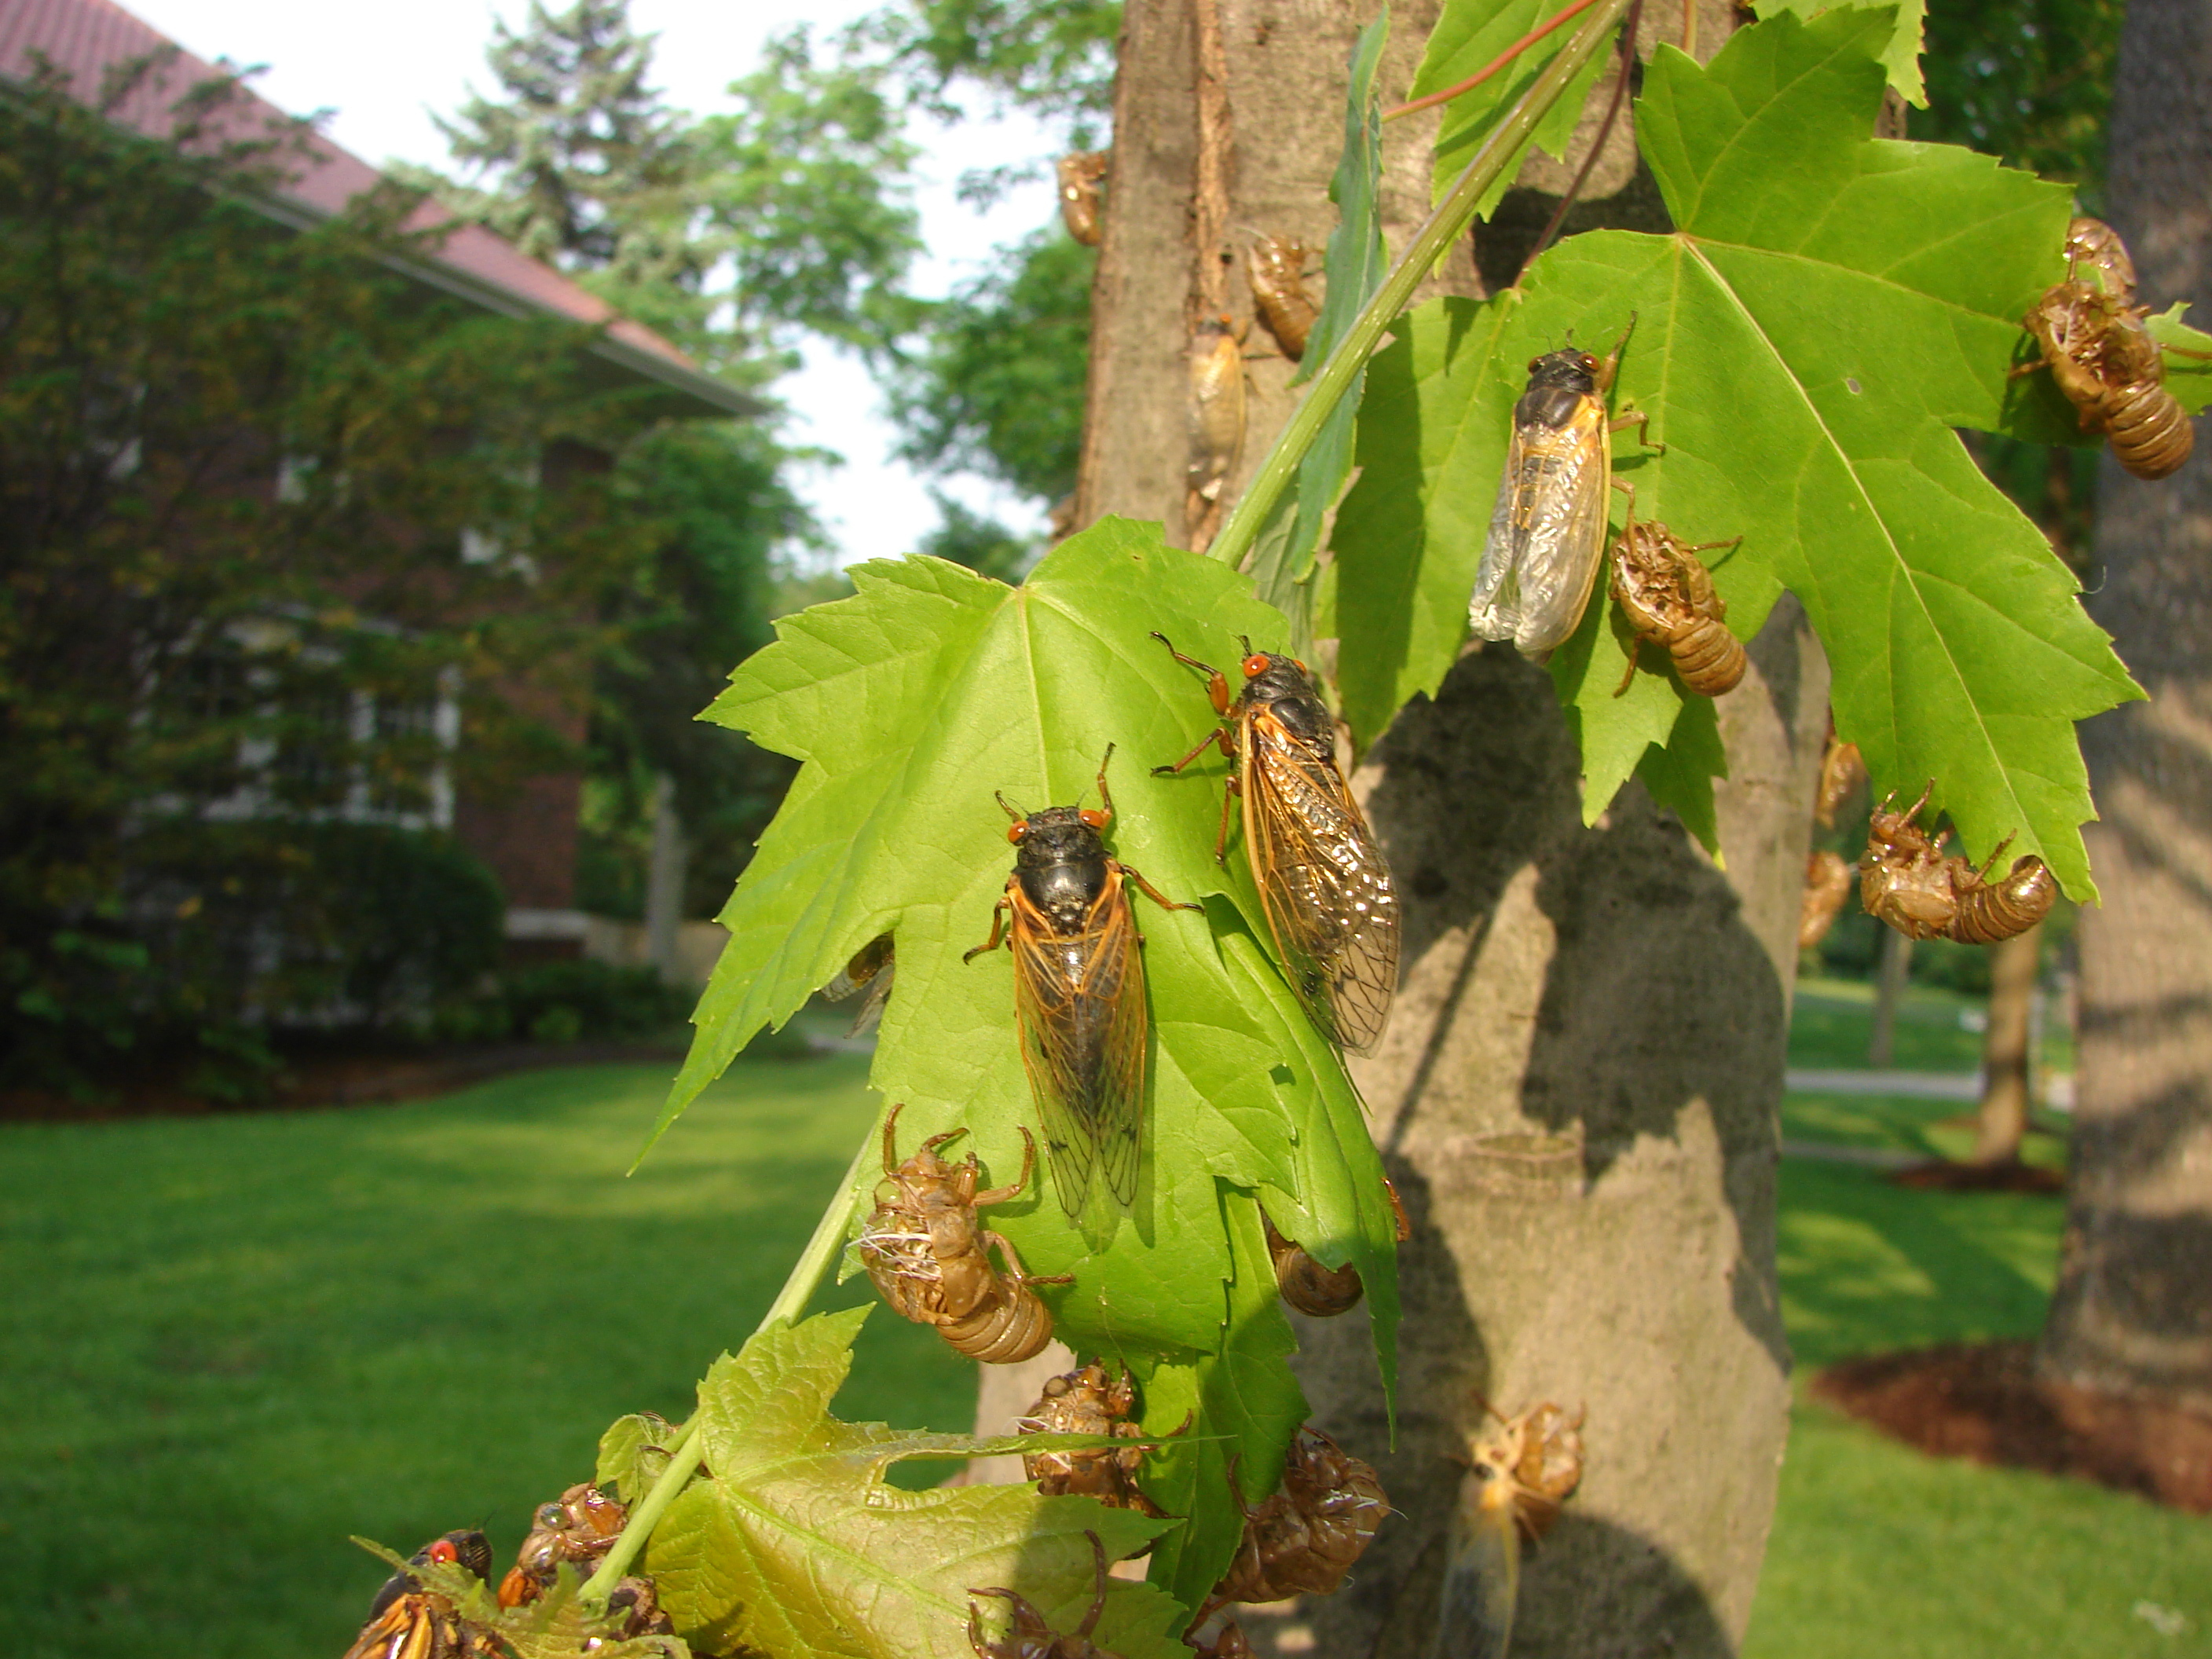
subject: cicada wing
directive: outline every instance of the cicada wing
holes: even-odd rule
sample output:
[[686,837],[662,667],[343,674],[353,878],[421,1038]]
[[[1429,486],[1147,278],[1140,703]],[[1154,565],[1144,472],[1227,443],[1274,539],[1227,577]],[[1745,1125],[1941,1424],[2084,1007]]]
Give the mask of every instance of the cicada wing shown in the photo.
[[869,942],[821,991],[825,1000],[845,1001],[857,995],[861,998],[847,1034],[855,1037],[876,1030],[896,979],[896,957],[892,935],[884,934]]
[[1430,1659],[1504,1659],[1510,1647],[1517,1600],[1521,1540],[1510,1509],[1482,1505],[1477,1493],[1464,1493],[1452,1522],[1435,1634],[1430,1650]]
[[1539,659],[1571,635],[1584,613],[1603,557],[1610,453],[1607,413],[1601,399],[1586,397],[1565,426],[1554,428],[1534,423],[1516,428],[1470,613],[1470,624],[1482,638],[1511,639],[1522,654]]
[[439,1612],[429,1595],[415,1593],[404,1595],[388,1604],[361,1632],[343,1659],[441,1659],[437,1651],[441,1644]]
[[1319,756],[1263,708],[1248,714],[1241,729],[1245,829],[1265,913],[1293,990],[1320,1030],[1348,1052],[1367,1053],[1382,1034],[1396,987],[1401,912],[1389,870],[1334,762]]
[[1523,427],[1516,423],[1511,437],[1469,608],[1469,625],[1477,637],[1510,641],[1517,632],[1520,606],[1517,566],[1540,475],[1529,466]]
[[1109,868],[1109,879],[1079,933],[1055,935],[1045,916],[1015,890],[1012,938],[1015,961],[1016,1005],[1024,1063],[1043,1120],[1048,1161],[1062,1207],[1072,1218],[1081,1216],[1094,1168],[1103,1171],[1107,1188],[1123,1208],[1133,1204],[1138,1183],[1147,1033],[1144,974],[1134,922],[1118,868]]

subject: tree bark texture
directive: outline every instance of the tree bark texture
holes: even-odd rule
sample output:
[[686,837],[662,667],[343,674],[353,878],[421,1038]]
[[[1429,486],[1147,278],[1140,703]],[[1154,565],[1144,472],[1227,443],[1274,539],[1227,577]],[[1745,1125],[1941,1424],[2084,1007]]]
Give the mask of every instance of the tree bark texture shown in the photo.
[[[1789,1395],[1773,1258],[1777,1115],[1812,795],[1827,721],[1826,662],[1788,600],[1753,647],[1753,673],[1719,706],[1734,776],[1719,791],[1726,875],[1633,783],[1597,826],[1582,825],[1577,756],[1544,672],[1503,647],[1469,651],[1434,702],[1416,702],[1378,745],[1357,778],[1407,906],[1403,982],[1391,1032],[1356,1073],[1415,1231],[1400,1255],[1407,1306],[1395,1449],[1363,1316],[1298,1322],[1312,1420],[1379,1467],[1396,1510],[1344,1592],[1243,1620],[1260,1652],[1425,1656],[1435,1614],[1445,1526],[1482,1396],[1510,1411],[1547,1399],[1589,1409],[1586,1484],[1526,1571],[1516,1655],[1729,1654],[1742,1635],[1771,1515]],[[1124,15],[1112,180],[1094,301],[1090,400],[1077,523],[1118,512],[1185,532],[1187,343],[1210,261],[1229,270],[1228,309],[1249,319],[1243,250],[1263,233],[1323,244],[1335,217],[1325,191],[1341,144],[1344,68],[1368,9],[1318,0],[1215,0],[1227,69],[1229,246],[1198,244],[1197,0],[1132,0]],[[1521,181],[1537,205],[1459,244],[1437,286],[1480,293],[1474,255],[1516,271],[1560,187],[1590,144],[1613,77],[1602,73],[1565,165],[1536,161]],[[1429,208],[1433,114],[1386,128],[1385,236],[1400,249]],[[1242,489],[1292,407],[1291,368],[1256,327],[1248,337],[1250,419],[1228,495]],[[1568,221],[1660,226],[1627,143],[1626,112],[1586,191],[1614,192]],[[1408,86],[1437,7],[1401,7],[1380,81],[1388,101]],[[1011,1369],[986,1375],[978,1426],[1000,1432],[1042,1381]],[[1711,57],[1734,23],[1724,0],[1700,0],[1698,56]],[[1680,5],[1647,11],[1644,40],[1680,38]]]
[[[2107,574],[2090,607],[2151,696],[2090,723],[2084,741],[2101,822],[2088,828],[2089,849],[2103,903],[2081,915],[2081,1042],[2068,1219],[2058,1283],[2040,1357],[2050,1375],[2082,1386],[2156,1394],[2212,1408],[2212,465],[2203,445],[2179,473],[2155,484],[2130,478],[2106,457],[2100,479],[2097,551]],[[2212,301],[2212,21],[2199,0],[2131,0],[2122,35],[2111,144],[2109,216],[2133,252],[2148,303]]]
[[2018,1164],[2029,1119],[2032,1018],[2043,933],[2041,925],[1989,947],[1991,982],[1984,1046],[1983,1091],[1977,1109],[1977,1136],[1970,1163],[1991,1166]]

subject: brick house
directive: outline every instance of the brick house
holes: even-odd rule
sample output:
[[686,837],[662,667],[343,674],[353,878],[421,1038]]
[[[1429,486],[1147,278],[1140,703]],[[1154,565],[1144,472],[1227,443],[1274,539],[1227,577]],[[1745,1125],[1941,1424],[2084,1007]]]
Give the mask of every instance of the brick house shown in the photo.
[[[479,225],[458,225],[444,238],[435,256],[399,267],[409,278],[505,316],[544,315],[603,327],[590,346],[596,374],[654,392],[654,405],[674,416],[711,418],[760,414],[759,403],[705,374],[669,343]],[[364,794],[341,809],[352,817],[448,829],[494,871],[507,896],[509,951],[521,959],[580,954],[589,924],[574,905],[581,775],[571,771],[525,779],[518,793],[498,802],[473,799],[434,778],[425,810],[388,811]],[[89,96],[110,70],[157,53],[170,54],[113,112],[118,121],[151,137],[167,133],[170,106],[184,90],[218,73],[109,0],[0,0],[0,86],[28,77],[40,58],[67,74],[78,96]],[[301,227],[322,221],[382,180],[377,170],[319,135],[289,187],[253,204],[276,222]],[[415,720],[450,747],[459,738],[459,714],[449,689],[437,690],[410,709],[379,709],[360,697],[333,717],[353,723]],[[509,699],[574,742],[583,737],[584,710],[550,687],[523,684],[502,688]],[[550,489],[570,471],[604,469],[610,458],[569,445],[541,458],[540,479]],[[211,807],[219,816],[246,817],[256,810],[251,790]],[[416,230],[452,224],[448,213],[425,202],[409,227]],[[258,98],[248,104],[255,118],[279,113]],[[489,541],[463,557],[498,556]],[[286,481],[278,475],[270,487],[281,494]]]

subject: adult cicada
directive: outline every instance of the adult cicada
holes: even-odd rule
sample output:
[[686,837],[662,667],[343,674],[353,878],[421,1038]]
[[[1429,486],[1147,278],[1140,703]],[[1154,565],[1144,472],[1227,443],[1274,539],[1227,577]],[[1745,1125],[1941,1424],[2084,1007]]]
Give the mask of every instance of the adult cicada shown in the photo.
[[[404,1569],[390,1577],[372,1602],[368,1620],[343,1659],[489,1659],[504,1650],[493,1635],[464,1617],[451,1598],[429,1589],[416,1573]],[[425,1546],[409,1559],[410,1567],[425,1567],[434,1563],[459,1568],[479,1581],[488,1577],[491,1554],[483,1532],[471,1529],[449,1533]]]
[[[1530,360],[1526,389],[1514,406],[1507,458],[1469,608],[1469,627],[1481,638],[1512,641],[1522,654],[1539,659],[1571,635],[1584,613],[1604,555],[1612,431],[1647,421],[1640,412],[1612,420],[1605,404],[1627,336],[1625,332],[1605,361],[1571,346]],[[1625,481],[1616,487],[1634,496]]]
[[847,966],[821,989],[825,1000],[840,1002],[860,997],[848,1036],[857,1036],[876,1029],[896,980],[896,958],[893,935],[883,934],[871,940],[850,958]]
[[1141,945],[1127,888],[1133,884],[1164,909],[1200,910],[1200,905],[1172,902],[1108,853],[1100,835],[1114,815],[1105,772],[1114,748],[1109,744],[1097,775],[1100,807],[1053,806],[1027,815],[997,796],[1012,822],[1006,836],[1019,849],[986,943],[964,953],[965,962],[1007,944],[1013,956],[1015,1000],[1023,1060],[1045,1127],[1048,1158],[1061,1207],[1072,1218],[1082,1216],[1094,1169],[1122,1208],[1133,1204],[1139,1180],[1149,1027]]
[[1517,1596],[1520,1553],[1524,1540],[1533,1543],[1548,1531],[1583,1475],[1582,1417],[1570,1419],[1559,1406],[1546,1403],[1507,1419],[1486,1406],[1486,1413],[1499,1419],[1497,1430],[1469,1444],[1468,1467],[1450,1527],[1436,1652],[1503,1656],[1509,1647]]
[[1233,702],[1223,672],[1178,652],[1163,634],[1154,634],[1178,661],[1205,672],[1212,705],[1224,723],[1178,761],[1153,769],[1157,775],[1180,772],[1215,744],[1232,760],[1215,857],[1225,854],[1231,799],[1241,798],[1246,848],[1268,924],[1292,989],[1319,1030],[1347,1051],[1367,1053],[1383,1031],[1396,984],[1400,911],[1389,870],[1336,763],[1334,723],[1303,661],[1279,653],[1255,652],[1243,639],[1243,689]]

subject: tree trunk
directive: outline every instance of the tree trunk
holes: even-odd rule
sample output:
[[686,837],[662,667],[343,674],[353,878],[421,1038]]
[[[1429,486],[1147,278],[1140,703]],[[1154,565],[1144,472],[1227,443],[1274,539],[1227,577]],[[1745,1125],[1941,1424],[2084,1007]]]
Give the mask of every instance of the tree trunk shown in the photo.
[[[1399,878],[1407,926],[1401,1003],[1381,1054],[1356,1069],[1415,1233],[1400,1256],[1407,1303],[1395,1450],[1362,1317],[1301,1322],[1301,1372],[1317,1423],[1379,1466],[1396,1510],[1347,1589],[1286,1616],[1246,1619],[1256,1649],[1347,1656],[1425,1653],[1444,1528],[1479,1393],[1510,1410],[1547,1397],[1589,1407],[1586,1484],[1527,1573],[1516,1654],[1732,1653],[1747,1619],[1771,1512],[1789,1396],[1773,1259],[1776,1121],[1809,811],[1827,715],[1826,664],[1788,601],[1753,647],[1754,673],[1720,705],[1734,778],[1720,790],[1726,877],[1632,784],[1599,826],[1581,825],[1577,758],[1543,672],[1498,647],[1465,656],[1435,702],[1409,708],[1356,780]],[[1227,248],[1193,245],[1199,185],[1197,0],[1130,0],[1122,32],[1111,193],[1093,303],[1093,353],[1078,523],[1121,512],[1187,532],[1185,404],[1193,306],[1225,265],[1231,315],[1249,318],[1242,252],[1255,233],[1322,244],[1335,216],[1325,191],[1341,142],[1344,70],[1361,17],[1326,0],[1217,0],[1227,76]],[[1427,210],[1432,115],[1387,128],[1385,234],[1399,249]],[[1243,488],[1293,404],[1289,364],[1253,331],[1248,431],[1224,499]],[[1590,191],[1620,192],[1569,221],[1652,223],[1656,204],[1626,148],[1595,169]],[[1437,6],[1401,7],[1381,80],[1387,99],[1407,86]],[[1477,236],[1484,266],[1515,270],[1556,197]],[[978,1421],[993,1429],[1028,1403],[1029,1378],[988,1376]],[[1701,58],[1724,40],[1733,13],[1717,0],[1700,6]],[[1480,291],[1468,240],[1443,270],[1441,287]],[[1644,33],[1674,39],[1680,9],[1650,8]],[[1594,136],[1591,112],[1568,167]]]
[[1880,929],[1877,969],[1869,1038],[1868,1064],[1875,1068],[1887,1068],[1893,1065],[1895,1030],[1899,1008],[1909,976],[1911,939],[1896,930],[1883,925]]
[[678,951],[689,849],[677,803],[676,783],[672,775],[662,773],[656,775],[653,799],[653,824],[649,853],[645,910],[645,926],[647,960],[665,983],[678,984],[681,977]]
[[[2212,1408],[2212,770],[2203,732],[2212,715],[2212,465],[2202,447],[2183,471],[2158,484],[2133,480],[2106,459],[2100,485],[2098,552],[2108,575],[2091,605],[2152,697],[2092,721],[2084,737],[2100,819],[2087,833],[2103,904],[2081,914],[2080,1054],[2068,1218],[2059,1279],[2040,1356],[2045,1372],[2064,1381],[2122,1392],[2152,1392]],[[2148,302],[2212,301],[2212,17],[2197,0],[2132,0],[2123,32],[2112,138],[2109,216],[2131,246]]]
[[1989,947],[1991,983],[1984,1054],[1983,1092],[1977,1109],[1977,1141],[1968,1161],[1977,1165],[1995,1166],[2019,1164],[2029,1114],[2029,1066],[2033,1010],[2043,934],[2040,924],[2027,932]]

